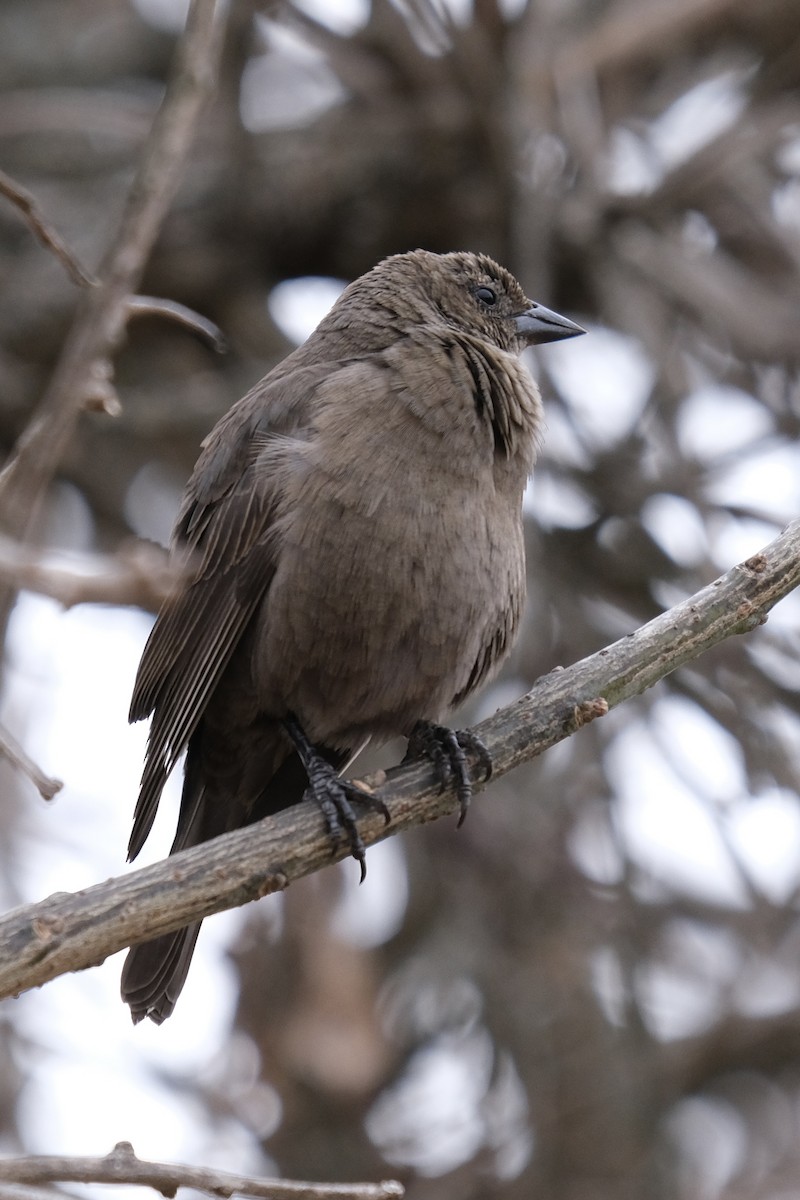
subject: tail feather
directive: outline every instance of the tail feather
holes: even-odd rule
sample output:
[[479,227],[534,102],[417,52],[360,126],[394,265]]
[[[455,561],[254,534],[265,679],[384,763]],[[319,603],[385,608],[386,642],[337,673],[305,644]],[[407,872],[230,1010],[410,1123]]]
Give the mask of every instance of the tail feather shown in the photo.
[[[307,775],[297,755],[293,753],[273,722],[239,754],[228,739],[216,739],[202,722],[189,743],[178,827],[171,854],[275,813],[300,801],[307,785]],[[171,1015],[187,977],[201,922],[131,947],[124,964],[121,981],[121,996],[129,1006],[134,1024],[148,1017],[158,1025]],[[326,757],[338,767],[347,754],[323,750]]]
[[132,1021],[135,1025],[147,1016],[158,1025],[170,1016],[186,980],[200,927],[198,923],[132,947],[127,956],[123,968],[121,982],[121,996],[130,1008]]

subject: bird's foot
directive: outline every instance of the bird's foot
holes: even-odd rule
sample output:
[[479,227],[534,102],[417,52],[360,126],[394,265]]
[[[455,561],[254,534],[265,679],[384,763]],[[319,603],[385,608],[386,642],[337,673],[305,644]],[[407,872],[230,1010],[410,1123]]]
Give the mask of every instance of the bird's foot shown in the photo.
[[320,754],[308,739],[296,718],[290,717],[283,720],[284,727],[296,749],[308,777],[307,794],[314,799],[321,810],[329,837],[334,847],[344,841],[349,843],[351,854],[359,863],[362,883],[366,875],[365,846],[359,831],[354,806],[380,812],[388,825],[390,818],[389,811],[380,797],[339,776],[335,767]]
[[462,824],[469,808],[473,790],[473,785],[467,754],[473,755],[483,772],[483,782],[488,782],[492,773],[492,759],[483,741],[469,730],[455,730],[427,721],[418,721],[414,728],[409,739],[406,759],[426,756],[432,761],[442,792],[451,779],[455,782],[460,808],[458,827]]

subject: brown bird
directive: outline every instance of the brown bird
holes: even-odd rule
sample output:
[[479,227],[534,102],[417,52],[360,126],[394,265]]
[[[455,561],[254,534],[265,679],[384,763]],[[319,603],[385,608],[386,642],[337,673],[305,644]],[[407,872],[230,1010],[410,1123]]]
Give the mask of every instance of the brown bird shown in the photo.
[[[388,258],[349,286],[306,343],[277,366],[222,418],[206,439],[185,493],[173,534],[173,553],[186,563],[188,583],[161,609],[142,656],[131,703],[131,721],[153,716],[128,857],[137,856],[151,828],[164,783],[183,751],[187,751],[181,807],[172,853],[278,812],[310,792],[321,806],[332,837],[346,836],[364,871],[364,852],[352,806],[368,799],[338,773],[368,741],[409,736],[411,751],[431,754],[443,780],[453,774],[464,814],[472,791],[466,751],[475,754],[487,778],[492,766],[480,742],[439,725],[445,715],[494,673],[513,644],[526,591],[521,504],[543,423],[539,391],[517,355],[528,345],[576,336],[582,328],[529,299],[511,274],[485,255],[461,252],[440,255],[420,250]],[[131,948],[122,972],[122,993],[135,1023],[147,1015],[158,1024],[170,1015],[185,981],[200,923]]]

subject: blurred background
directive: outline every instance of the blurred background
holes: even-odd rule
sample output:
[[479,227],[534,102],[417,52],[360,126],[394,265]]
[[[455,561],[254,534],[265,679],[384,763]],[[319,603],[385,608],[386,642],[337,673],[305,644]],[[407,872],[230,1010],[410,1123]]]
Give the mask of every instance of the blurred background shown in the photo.
[[[583,323],[592,336],[543,350],[529,363],[542,384],[549,429],[527,502],[529,604],[522,636],[503,677],[461,720],[480,718],[527,689],[539,674],[603,647],[760,548],[800,509],[800,8],[795,0],[299,0],[294,4],[231,0],[221,79],[141,289],[191,306],[220,325],[232,348],[221,358],[185,330],[147,316],[134,323],[115,365],[122,415],[85,415],[51,495],[40,539],[79,568],[88,551],[117,552],[136,537],[164,542],[201,440],[218,416],[311,329],[345,283],[388,254],[413,248],[484,250],[512,268],[530,295]],[[461,831],[444,821],[374,847],[362,889],[352,861],[292,886],[285,895],[206,922],[190,980],[170,1023],[133,1029],[117,995],[120,958],[0,1006],[0,1150],[101,1155],[124,1137],[141,1155],[319,1180],[402,1178],[412,1200],[658,1200],[789,1200],[800,1195],[800,602],[791,595],[756,634],[730,640],[482,795]],[[49,807],[3,763],[0,791],[0,892],[5,908],[121,872],[147,731],[126,727],[127,699],[152,616],[132,608],[72,608],[23,593],[11,617],[4,661],[2,719],[65,789]],[[186,8],[175,0],[4,0],[0,8],[0,166],[30,191],[85,264],[95,268],[112,234],[162,90]],[[45,386],[76,305],[76,289],[10,205],[0,199],[0,445],[7,454]],[[178,780],[173,783],[144,862],[164,854],[173,833]]]

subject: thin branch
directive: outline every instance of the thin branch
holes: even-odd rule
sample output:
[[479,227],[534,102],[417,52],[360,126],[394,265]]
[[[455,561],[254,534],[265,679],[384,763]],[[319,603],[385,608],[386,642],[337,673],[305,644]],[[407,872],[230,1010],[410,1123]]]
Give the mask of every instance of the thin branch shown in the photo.
[[221,330],[212,321],[186,306],[174,300],[140,295],[129,297],[128,308],[129,316],[150,315],[160,316],[178,323],[198,334],[219,354],[227,351],[227,341]]
[[0,193],[12,202],[22,213],[33,232],[44,245],[51,250],[65,268],[73,282],[81,286],[90,287],[96,285],[97,281],[81,264],[77,257],[46,218],[33,195],[5,173],[0,170]]
[[4,726],[0,723],[0,753],[32,781],[45,801],[51,800],[63,788],[63,781],[47,776],[42,770],[30,757],[24,749]]
[[93,1183],[139,1185],[153,1188],[166,1198],[173,1198],[180,1187],[190,1187],[223,1198],[239,1195],[258,1197],[264,1200],[397,1200],[404,1195],[404,1187],[397,1180],[372,1183],[332,1184],[247,1177],[208,1168],[154,1162],[138,1159],[129,1142],[121,1142],[104,1158],[85,1157],[32,1156],[0,1160],[0,1180],[21,1183],[41,1184],[51,1182]]
[[0,534],[0,582],[12,585],[15,590],[25,590],[50,597],[66,608],[85,603],[135,606],[156,612],[181,581],[181,573],[161,547],[145,542],[133,542],[112,556],[85,555],[67,565],[61,562],[51,554],[19,544]]
[[0,475],[0,511],[6,532],[21,538],[30,527],[40,501],[61,460],[92,387],[90,379],[98,364],[108,363],[120,343],[129,313],[129,304],[178,184],[203,104],[212,90],[226,5],[214,0],[192,0],[184,34],[179,44],[173,72],[141,158],[121,222],[98,273],[99,283],[85,293],[51,383],[29,425],[20,436],[11,458]]
[[[35,235],[62,263],[73,282],[81,286],[94,287],[98,285],[99,280],[83,267],[75,254],[44,215],[35,196],[0,169],[0,195],[4,195],[22,212]],[[198,334],[220,354],[227,350],[227,342],[221,330],[209,319],[180,303],[169,299],[134,294],[127,300],[128,316],[157,315],[181,324]]]
[[[0,998],[13,995],[67,972],[93,965],[124,947],[286,887],[293,880],[347,856],[347,845],[332,850],[319,810],[307,800],[275,816],[174,855],[168,859],[74,894],[62,893],[13,911],[0,921]],[[764,622],[775,603],[800,585],[800,519],[763,550],[678,605],[612,645],[566,669],[557,669],[542,678],[526,696],[476,727],[493,760],[495,778],[526,762],[625,700],[640,693],[677,668],[733,634],[748,632]],[[364,786],[379,790],[392,818],[388,828],[379,814],[367,811],[358,823],[365,845],[454,811],[459,806],[452,787],[441,790],[429,762],[405,764],[366,780]]]

